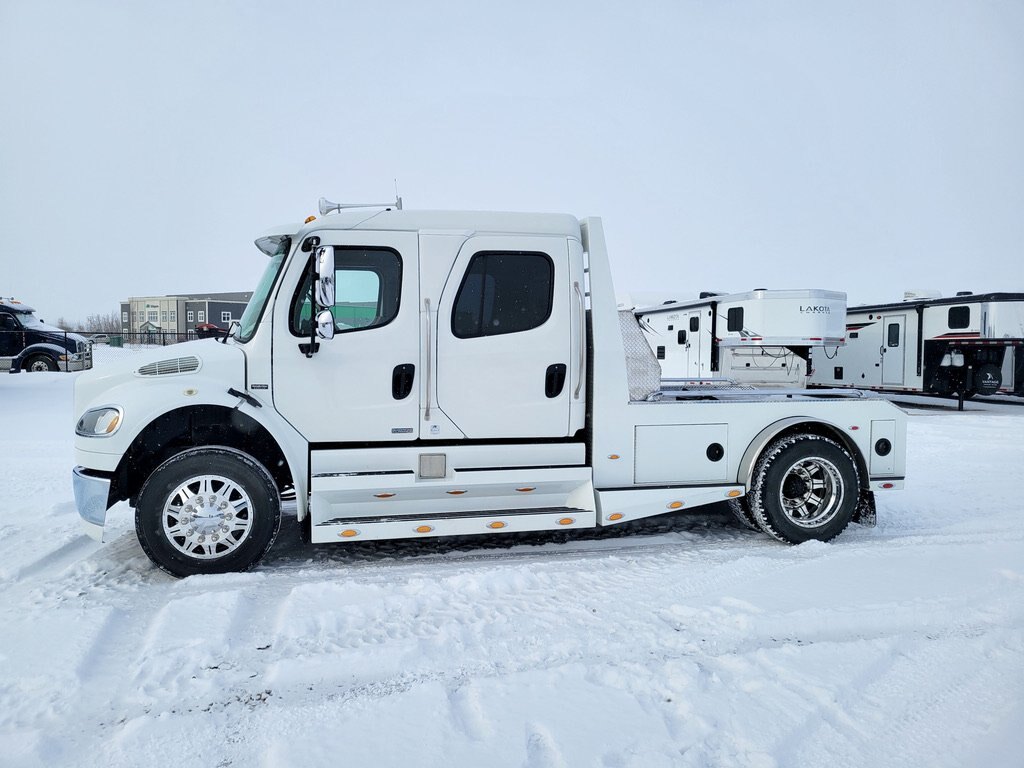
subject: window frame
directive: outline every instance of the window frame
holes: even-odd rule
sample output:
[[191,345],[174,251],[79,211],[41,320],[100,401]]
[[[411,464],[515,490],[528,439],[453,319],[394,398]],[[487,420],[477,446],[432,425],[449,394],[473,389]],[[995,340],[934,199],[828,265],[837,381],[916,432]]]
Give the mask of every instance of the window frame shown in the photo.
[[[543,251],[523,250],[510,250],[490,249],[475,252],[469,258],[453,302],[449,322],[449,330],[455,338],[462,340],[486,338],[494,336],[501,336],[528,332],[541,327],[549,321],[554,311],[554,293],[556,277],[555,261],[551,255]],[[455,322],[456,314],[474,264],[478,258],[487,258],[493,256],[530,256],[541,257],[547,265],[550,277],[547,294],[547,307],[546,312],[542,320],[536,324],[526,328],[488,333],[481,333],[469,335],[464,335],[456,331]]]
[[[335,286],[337,290],[337,274],[341,271],[361,271],[374,273],[378,279],[378,294],[377,305],[379,311],[386,283],[382,271],[378,268],[371,269],[365,268],[346,270],[339,268],[338,253],[346,251],[373,251],[391,253],[397,260],[398,269],[396,285],[396,299],[393,313],[385,322],[354,328],[338,328],[335,320],[335,336],[340,335],[383,328],[395,321],[401,311],[404,282],[405,263],[401,253],[393,247],[381,245],[333,245],[335,253]],[[307,261],[302,276],[296,286],[288,306],[288,326],[290,334],[297,338],[306,338],[310,335],[310,330],[303,331],[297,327],[295,311],[297,304],[309,298],[312,281],[312,254]]]
[[[727,310],[727,332],[737,332],[742,334],[743,332],[744,309],[741,305],[737,307],[732,307]],[[739,319],[734,323],[734,317]]]
[[[950,330],[958,330],[970,328],[970,323],[971,314],[969,305],[958,305],[949,307],[947,315],[947,325]],[[956,312],[958,318],[962,313],[966,313],[966,318],[962,324],[958,323],[954,325],[954,312]]]

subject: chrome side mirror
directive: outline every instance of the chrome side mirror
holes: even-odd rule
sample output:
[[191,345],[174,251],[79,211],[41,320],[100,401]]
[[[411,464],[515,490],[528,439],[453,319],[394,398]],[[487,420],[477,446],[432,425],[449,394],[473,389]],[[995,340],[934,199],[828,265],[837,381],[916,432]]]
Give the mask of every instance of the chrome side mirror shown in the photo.
[[[321,307],[333,307],[335,303],[335,271],[334,250],[333,246],[321,246],[316,249],[315,256],[315,266],[316,280],[315,293],[317,305]],[[320,318],[318,314],[318,325]]]
[[335,324],[333,316],[330,310],[324,309],[317,314],[316,319],[316,334],[320,339],[329,340],[333,338],[335,333]]

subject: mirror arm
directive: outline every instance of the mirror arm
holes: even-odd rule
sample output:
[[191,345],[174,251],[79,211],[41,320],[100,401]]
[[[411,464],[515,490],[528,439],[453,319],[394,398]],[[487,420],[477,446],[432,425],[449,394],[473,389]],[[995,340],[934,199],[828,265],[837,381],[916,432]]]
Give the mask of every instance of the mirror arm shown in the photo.
[[317,305],[316,301],[318,273],[317,266],[317,258],[315,252],[310,261],[310,270],[311,274],[310,285],[310,316],[309,320],[310,326],[310,337],[309,346],[304,351],[306,358],[311,358],[318,350],[319,345],[316,342],[316,309]]

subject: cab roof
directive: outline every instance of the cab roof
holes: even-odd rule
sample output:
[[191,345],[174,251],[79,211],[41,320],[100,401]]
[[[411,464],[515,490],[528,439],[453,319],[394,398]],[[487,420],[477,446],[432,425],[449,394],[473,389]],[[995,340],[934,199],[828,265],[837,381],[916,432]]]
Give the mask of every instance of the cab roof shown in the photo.
[[469,234],[538,234],[580,238],[580,222],[576,217],[566,214],[475,211],[446,211],[347,209],[342,211],[321,216],[295,230],[300,235],[319,230],[361,230],[416,231]]

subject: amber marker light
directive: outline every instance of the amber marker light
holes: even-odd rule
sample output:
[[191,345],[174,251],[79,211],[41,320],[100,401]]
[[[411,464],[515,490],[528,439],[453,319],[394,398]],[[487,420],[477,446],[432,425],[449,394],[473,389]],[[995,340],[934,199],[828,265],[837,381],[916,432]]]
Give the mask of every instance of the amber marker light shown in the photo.
[[310,215],[304,220],[304,224],[307,224],[311,222],[316,220],[316,216]]
[[492,529],[500,529],[506,527],[506,523],[502,521],[495,521],[488,524],[488,527]]
[[386,499],[394,497],[396,495],[393,493],[377,493],[379,494],[374,494],[375,498]]
[[468,491],[462,490],[450,490],[445,492],[448,494],[451,495],[462,495],[466,493]]
[[352,529],[347,529],[340,532],[339,536],[346,538],[351,538],[356,536],[360,533],[356,530]]
[[684,503],[681,501],[673,501],[667,505],[667,509],[678,509],[684,506]]
[[614,513],[608,516],[608,520],[613,521],[617,521],[623,518],[623,514],[621,513]]
[[414,530],[418,533],[428,533],[434,530],[433,526],[425,525],[421,525]]
[[731,490],[725,495],[729,498],[734,498],[738,497],[742,495],[742,492],[738,490]]
[[612,460],[616,460],[620,459],[620,455],[616,454],[609,454],[608,459]]
[[559,525],[570,525],[574,523],[575,519],[570,517],[566,517],[557,521]]
[[520,488],[516,488],[516,492],[527,493],[531,492],[537,489],[534,487],[522,487]]

